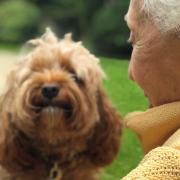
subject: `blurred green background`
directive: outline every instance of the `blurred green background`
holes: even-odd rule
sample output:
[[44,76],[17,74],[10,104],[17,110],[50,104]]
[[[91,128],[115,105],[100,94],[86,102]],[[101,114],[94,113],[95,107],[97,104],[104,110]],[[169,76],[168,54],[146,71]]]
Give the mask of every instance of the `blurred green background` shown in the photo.
[[[101,63],[104,70],[107,75],[107,79],[104,82],[104,87],[107,93],[111,99],[114,105],[122,116],[124,117],[127,113],[132,112],[138,110],[143,110],[147,109],[148,104],[146,99],[143,94],[142,90],[140,90],[136,84],[128,79],[128,61],[123,59],[101,58]],[[143,153],[139,141],[134,133],[127,129],[124,129],[122,138],[121,142],[120,151],[117,158],[112,165],[106,168],[102,176],[102,180],[119,180],[123,177],[129,172],[136,167],[143,156]]]
[[[137,110],[145,110],[147,107],[147,102],[141,90],[132,82],[128,78],[128,62],[131,52],[131,48],[127,41],[129,35],[129,31],[124,20],[124,16],[128,10],[129,0],[0,0],[0,71],[4,70],[7,62],[11,61],[12,57],[17,56],[17,53],[21,46],[28,40],[41,35],[44,33],[46,27],[49,26],[54,30],[59,37],[63,37],[66,32],[73,32],[73,39],[77,41],[83,41],[83,44],[92,52],[99,57],[107,57],[105,58],[101,58],[101,64],[107,75],[107,79],[104,83],[105,88],[114,105],[123,117],[128,113]],[[120,151],[118,156],[114,163],[104,170],[101,180],[119,180],[131,170],[137,166],[143,155],[139,142],[135,134],[128,129],[124,129]],[[16,52],[11,56],[9,57],[10,52],[6,50]],[[1,79],[0,84],[3,84]],[[1,74],[2,78],[5,76]]]
[[44,32],[45,27],[49,26],[61,37],[68,32],[72,32],[74,40],[81,40],[87,48],[97,55],[109,57],[129,57],[132,48],[127,44],[127,40],[129,32],[124,21],[124,16],[126,13],[128,8],[129,0],[0,0],[0,48],[2,44],[7,47],[15,47],[22,43],[39,35]]

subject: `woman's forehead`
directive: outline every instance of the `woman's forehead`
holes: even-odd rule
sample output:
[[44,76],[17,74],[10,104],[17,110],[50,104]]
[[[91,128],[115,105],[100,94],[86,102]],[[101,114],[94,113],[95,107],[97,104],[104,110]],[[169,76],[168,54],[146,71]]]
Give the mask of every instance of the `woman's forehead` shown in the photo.
[[138,14],[139,10],[138,6],[139,2],[138,0],[131,0],[129,8],[127,14],[125,16],[125,20],[130,29],[132,29],[136,27],[138,23]]

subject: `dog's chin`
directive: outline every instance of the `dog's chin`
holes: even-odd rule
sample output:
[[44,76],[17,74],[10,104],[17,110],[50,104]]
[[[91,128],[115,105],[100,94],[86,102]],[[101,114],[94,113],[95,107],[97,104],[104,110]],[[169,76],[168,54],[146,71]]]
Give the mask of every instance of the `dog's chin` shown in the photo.
[[70,106],[62,107],[64,106],[56,106],[51,105],[41,108],[40,113],[41,114],[43,114],[47,116],[52,117],[52,119],[56,116],[64,116],[64,118],[69,119],[72,117],[73,111],[72,107]]
[[72,117],[73,113],[73,108],[71,103],[69,102],[53,101],[50,102],[46,101],[41,101],[43,102],[39,102],[39,104],[35,106],[34,110],[35,110],[37,114],[42,115],[42,114],[53,118],[53,117],[58,116],[64,116],[65,119],[70,119]]
[[51,115],[49,116],[59,114],[63,113],[63,109],[62,109],[58,107],[52,106],[48,106],[41,109],[41,114],[42,114]]

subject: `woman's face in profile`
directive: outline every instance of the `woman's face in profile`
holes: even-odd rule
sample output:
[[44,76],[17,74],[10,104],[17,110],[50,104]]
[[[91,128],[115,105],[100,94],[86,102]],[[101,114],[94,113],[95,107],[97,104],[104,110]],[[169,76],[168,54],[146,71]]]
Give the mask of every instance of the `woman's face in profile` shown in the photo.
[[171,36],[173,35],[162,35],[156,27],[151,20],[146,17],[142,18],[138,16],[138,6],[139,0],[131,0],[130,6],[126,19],[130,32],[129,42],[133,45],[133,49],[129,66],[129,77],[133,80],[144,90],[144,94],[148,97],[150,105],[152,106],[156,106],[178,100],[180,100],[180,96],[179,92],[177,88],[177,82],[180,82],[180,50],[180,40],[176,37]]

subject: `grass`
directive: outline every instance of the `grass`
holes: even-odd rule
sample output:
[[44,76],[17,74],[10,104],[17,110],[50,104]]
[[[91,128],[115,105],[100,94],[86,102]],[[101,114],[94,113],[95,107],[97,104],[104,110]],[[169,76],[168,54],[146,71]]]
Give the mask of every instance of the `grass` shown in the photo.
[[[147,102],[144,96],[142,91],[132,82],[128,79],[128,75],[127,71],[128,67],[128,61],[124,61],[110,60],[102,57],[101,63],[103,68],[107,75],[107,80],[103,83],[107,93],[111,99],[113,103],[120,113],[123,116],[130,112],[138,110],[145,110],[147,106]],[[142,158],[143,154],[138,140],[135,134],[128,129],[124,129],[123,134],[120,152],[117,158],[111,166],[107,167],[105,171],[102,176],[102,180],[119,180],[134,168],[136,167],[139,162]]]

